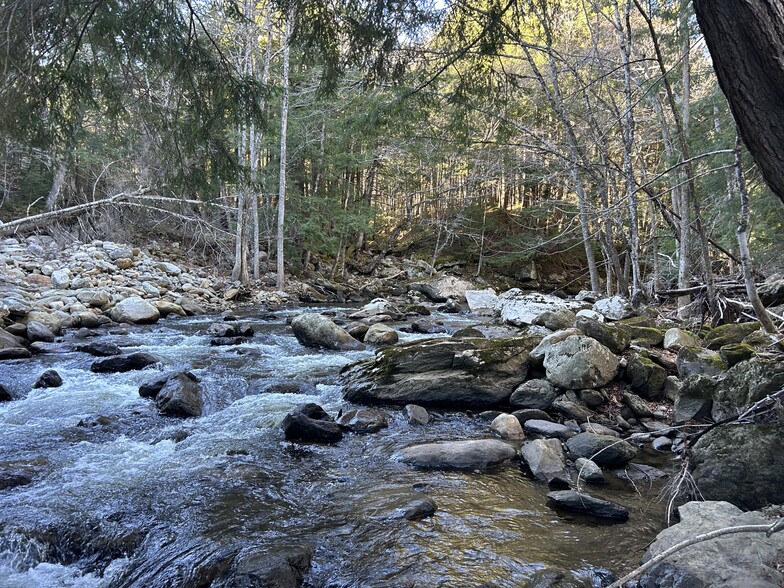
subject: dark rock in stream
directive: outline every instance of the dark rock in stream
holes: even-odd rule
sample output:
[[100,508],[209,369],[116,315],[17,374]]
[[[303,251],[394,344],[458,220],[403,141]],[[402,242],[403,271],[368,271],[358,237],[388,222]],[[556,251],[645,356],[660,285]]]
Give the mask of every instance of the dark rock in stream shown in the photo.
[[509,444],[500,440],[488,439],[479,440],[457,441],[425,444],[408,447],[402,450],[399,455],[402,462],[415,467],[424,469],[467,470],[484,470],[514,460],[518,452]]
[[343,436],[342,430],[324,410],[318,404],[309,403],[300,406],[284,418],[281,426],[287,440],[326,443],[334,443],[340,441]]
[[27,349],[23,347],[9,347],[0,349],[0,360],[24,359],[28,359],[32,356],[31,352]]
[[17,471],[0,471],[0,490],[8,489],[26,485],[32,483],[32,477],[25,473]]
[[151,365],[157,364],[160,360],[155,356],[148,353],[137,352],[124,356],[112,357],[94,362],[91,366],[91,371],[98,373],[112,373],[125,372],[135,370],[140,370]]
[[196,417],[202,415],[204,388],[189,372],[182,372],[170,376],[155,396],[155,403],[161,414],[169,416],[186,417]]
[[56,370],[50,369],[43,372],[34,383],[33,388],[52,388],[61,386],[63,382],[62,378]]
[[566,442],[567,451],[577,457],[584,457],[590,459],[600,466],[617,466],[622,465],[636,456],[638,452],[636,448],[628,442],[609,435],[600,435],[587,432],[583,432],[573,437]]
[[13,397],[10,392],[5,386],[0,384],[0,402],[7,402],[13,400]]
[[313,554],[313,549],[309,546],[298,546],[281,549],[279,553],[270,554],[267,546],[250,546],[241,549],[237,554],[233,556],[230,568],[218,578],[213,579],[209,585],[215,588],[297,588],[302,585],[303,580],[310,567]]
[[210,340],[210,346],[233,346],[240,345],[247,342],[249,339],[246,337],[238,336],[233,337],[215,337]]
[[436,502],[431,497],[423,497],[423,498],[416,500],[403,509],[401,509],[400,515],[407,520],[414,521],[433,516],[438,509]]
[[344,413],[338,420],[338,424],[341,429],[353,432],[359,434],[368,434],[377,432],[383,428],[388,427],[388,421],[385,415],[379,411],[371,409],[355,409]]
[[97,341],[86,344],[78,345],[76,347],[76,351],[87,353],[94,356],[103,357],[109,357],[123,354],[121,348],[114,343],[103,341]]
[[559,508],[566,510],[596,517],[611,521],[622,522],[628,520],[629,514],[627,509],[619,504],[593,497],[587,494],[578,492],[573,490],[560,490],[548,493],[547,497]]

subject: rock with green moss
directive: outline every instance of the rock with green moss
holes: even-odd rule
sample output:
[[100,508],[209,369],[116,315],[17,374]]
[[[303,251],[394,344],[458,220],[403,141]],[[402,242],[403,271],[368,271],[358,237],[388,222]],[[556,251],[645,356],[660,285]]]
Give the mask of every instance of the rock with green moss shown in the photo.
[[649,400],[658,400],[663,397],[665,382],[668,374],[665,369],[648,358],[638,353],[634,353],[629,357],[626,369],[625,377],[625,381],[630,384],[631,389],[642,397]]
[[676,361],[677,363],[678,374],[681,379],[685,379],[691,375],[700,374],[708,376],[717,376],[725,372],[728,368],[727,364],[718,352],[696,347],[683,347],[679,350]]
[[659,329],[654,327],[631,325],[625,325],[628,331],[632,341],[646,347],[654,347],[662,345],[664,338],[664,333]]
[[779,338],[774,334],[766,333],[763,329],[758,329],[744,338],[742,342],[754,347],[761,346],[769,346],[775,344]]
[[749,359],[754,355],[755,351],[751,345],[744,343],[736,343],[723,346],[719,349],[719,353],[726,362],[729,367],[731,367],[741,362]]
[[784,388],[784,358],[780,357],[773,359],[753,358],[733,366],[719,383],[714,396],[714,401],[711,415],[714,420],[721,420],[739,414],[743,409],[773,393]]
[[424,406],[436,406],[469,408],[488,408],[508,403],[514,389],[526,379],[530,351],[540,342],[540,336],[528,335],[519,337],[496,339],[434,339],[409,343],[383,349],[373,358],[345,367],[341,375],[347,400],[360,403],[404,405],[414,403]]
[[692,452],[692,462],[695,466],[693,477],[703,497],[707,500],[725,500],[745,509],[758,509],[768,504],[784,504],[784,424],[752,424],[741,426],[721,426],[707,433],[695,445]]
[[679,423],[693,420],[702,421],[710,417],[717,385],[715,380],[707,376],[696,374],[688,378],[681,383],[674,404],[674,422]]
[[717,350],[725,345],[742,342],[745,337],[758,330],[760,327],[760,322],[748,322],[746,323],[737,323],[722,325],[711,330],[704,338],[703,345],[709,349],[713,350]]
[[596,340],[616,354],[620,354],[628,348],[631,342],[631,336],[627,328],[619,324],[609,324],[600,322],[587,317],[578,317],[576,321],[576,327],[586,335]]
[[465,327],[455,331],[452,335],[452,337],[457,339],[468,338],[483,338],[486,336],[478,328],[474,327]]

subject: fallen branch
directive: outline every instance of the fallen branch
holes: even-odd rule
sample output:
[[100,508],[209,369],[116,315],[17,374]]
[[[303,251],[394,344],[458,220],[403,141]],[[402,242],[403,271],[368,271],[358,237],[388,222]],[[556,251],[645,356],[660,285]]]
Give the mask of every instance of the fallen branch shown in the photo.
[[608,588],[622,588],[626,582],[635,579],[667,558],[687,547],[723,536],[734,534],[754,532],[763,532],[768,537],[780,531],[784,528],[784,517],[769,525],[745,525],[721,528],[710,532],[701,534],[676,544],[672,546],[620,579],[611,584]]

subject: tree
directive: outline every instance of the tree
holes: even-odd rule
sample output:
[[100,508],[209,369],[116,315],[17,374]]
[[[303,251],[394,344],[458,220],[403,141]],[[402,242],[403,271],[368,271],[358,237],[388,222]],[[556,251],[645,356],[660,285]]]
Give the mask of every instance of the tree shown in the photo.
[[777,0],[693,0],[696,16],[712,58],[718,81],[729,102],[744,141],[773,192],[784,202],[784,160],[780,157],[784,150],[784,99],[781,92],[784,87],[784,2]]

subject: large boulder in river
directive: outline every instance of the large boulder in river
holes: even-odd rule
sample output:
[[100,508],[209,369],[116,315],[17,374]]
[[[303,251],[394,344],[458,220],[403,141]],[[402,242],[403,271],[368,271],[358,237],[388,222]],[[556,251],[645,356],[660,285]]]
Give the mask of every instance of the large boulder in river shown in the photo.
[[503,322],[518,326],[524,326],[533,324],[537,317],[548,311],[557,311],[562,309],[575,310],[582,308],[582,303],[563,299],[550,295],[538,293],[524,293],[520,290],[515,288],[504,293],[499,296],[496,308],[500,313]]
[[[727,535],[692,545],[673,554],[643,574],[639,584],[643,588],[675,587],[690,588],[773,588],[784,585],[784,574],[780,568],[781,557],[784,552],[784,533],[779,532],[767,537],[762,533],[743,533]],[[648,561],[673,546],[684,541],[722,528],[749,525],[769,525],[774,521],[758,512],[743,512],[731,504],[720,501],[694,501],[678,507],[680,522],[660,532],[643,557],[643,561]]]
[[378,323],[371,326],[370,327],[365,334],[364,342],[371,345],[382,346],[396,344],[400,338],[396,330],[381,323]]
[[307,313],[295,316],[291,323],[292,330],[299,343],[307,347],[323,348],[335,350],[364,350],[365,346],[328,318],[316,313]]
[[186,417],[196,417],[202,415],[204,389],[196,377],[189,372],[181,372],[169,376],[155,396],[155,404],[161,414],[169,416]]
[[148,353],[141,352],[137,352],[128,355],[111,357],[93,362],[90,368],[92,372],[101,373],[113,373],[124,372],[143,369],[160,361],[157,357]]
[[431,339],[383,349],[372,358],[347,366],[342,372],[346,399],[353,402],[403,405],[413,403],[425,406],[445,406],[471,408],[493,407],[507,402],[516,386],[524,381],[527,375],[528,353],[539,341],[537,334],[519,337],[494,339]]
[[784,358],[779,356],[772,359],[755,358],[740,363],[732,367],[718,383],[715,392],[711,415],[717,421],[739,414],[743,409],[773,393],[784,388]]
[[545,353],[544,364],[548,380],[558,387],[569,389],[584,389],[601,388],[610,382],[617,374],[620,359],[599,342],[592,338],[584,336],[572,335],[549,348]]
[[410,289],[421,293],[434,302],[445,302],[450,298],[454,299],[465,300],[465,291],[473,289],[475,285],[465,280],[452,276],[445,276],[423,282],[413,283],[409,285]]
[[154,305],[138,296],[130,296],[117,303],[110,312],[111,319],[116,322],[139,323],[155,323],[160,317],[160,312]]
[[591,460],[601,466],[609,467],[623,465],[637,455],[637,449],[627,441],[619,439],[613,436],[583,432],[573,437],[566,442],[566,450],[576,458],[583,457]]
[[318,404],[308,403],[298,407],[285,417],[281,425],[286,439],[288,440],[325,443],[334,443],[341,440],[343,436],[342,430],[326,412]]
[[469,470],[484,470],[514,460],[518,452],[510,445],[503,441],[491,439],[457,441],[417,445],[405,448],[400,452],[399,457],[402,462],[422,469]]
[[725,426],[717,427],[700,438],[692,450],[692,462],[695,466],[693,477],[704,498],[708,500],[725,500],[745,509],[756,509],[771,504],[784,504],[784,424],[750,424],[739,426]]

